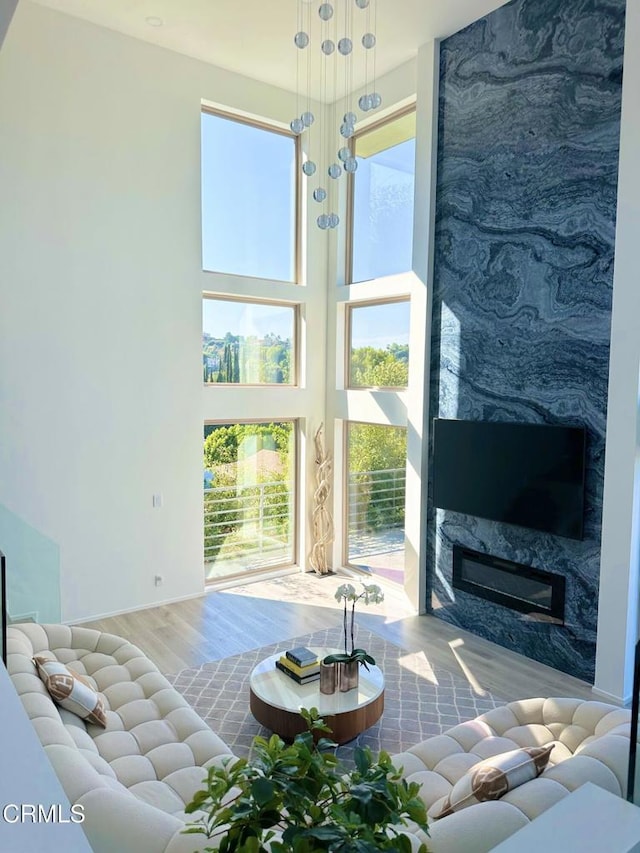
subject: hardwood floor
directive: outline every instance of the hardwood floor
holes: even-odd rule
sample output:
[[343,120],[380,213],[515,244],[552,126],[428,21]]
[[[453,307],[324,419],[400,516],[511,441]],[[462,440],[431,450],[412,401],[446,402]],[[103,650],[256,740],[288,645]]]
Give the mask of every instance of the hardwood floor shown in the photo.
[[[83,625],[123,636],[141,648],[165,674],[171,673],[342,623],[342,609],[333,597],[336,587],[346,579],[337,575],[292,574],[284,577],[251,583],[229,589],[209,592],[203,597],[99,620]],[[356,622],[409,652],[422,652],[430,662],[466,678],[479,690],[485,689],[507,701],[534,696],[571,696],[581,698],[594,698],[589,684],[454,627],[433,616],[414,616],[403,592],[392,584],[385,584],[385,601],[380,605],[357,608]]]

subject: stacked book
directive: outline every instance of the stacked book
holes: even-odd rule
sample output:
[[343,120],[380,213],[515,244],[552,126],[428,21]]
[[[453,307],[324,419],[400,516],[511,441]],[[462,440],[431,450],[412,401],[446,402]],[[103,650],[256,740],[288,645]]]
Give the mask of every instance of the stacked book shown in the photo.
[[305,647],[299,647],[286,651],[276,662],[276,667],[287,676],[299,684],[304,684],[318,680],[320,677],[320,671],[319,660],[316,654]]

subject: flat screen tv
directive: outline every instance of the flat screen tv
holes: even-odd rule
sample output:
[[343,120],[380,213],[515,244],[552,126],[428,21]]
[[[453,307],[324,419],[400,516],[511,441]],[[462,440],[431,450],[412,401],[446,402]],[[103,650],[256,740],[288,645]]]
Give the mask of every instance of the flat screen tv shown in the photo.
[[518,525],[574,539],[583,539],[585,452],[586,433],[583,427],[439,419],[434,419],[433,499],[436,507],[502,522]]

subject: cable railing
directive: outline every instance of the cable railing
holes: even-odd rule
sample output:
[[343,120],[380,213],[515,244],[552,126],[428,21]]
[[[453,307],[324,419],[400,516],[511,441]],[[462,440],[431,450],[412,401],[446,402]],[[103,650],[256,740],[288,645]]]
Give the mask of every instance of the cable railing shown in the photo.
[[[293,562],[294,558],[293,490],[290,481],[276,480],[262,483],[218,486],[204,489],[204,563],[216,570],[207,573],[216,576],[260,569]],[[404,468],[392,468],[349,473],[348,482],[348,525],[350,541],[375,539],[386,532],[404,528],[404,516],[406,476]]]
[[293,561],[293,530],[291,496],[291,484],[283,479],[256,484],[240,485],[227,485],[204,489],[204,562],[230,572],[251,570]]
[[349,473],[348,482],[348,518],[349,534],[403,527],[404,523],[406,480],[405,468],[391,468]]
[[402,583],[404,567],[404,539],[406,476],[404,467],[350,473],[348,480],[348,563],[373,573],[380,572],[390,579]]

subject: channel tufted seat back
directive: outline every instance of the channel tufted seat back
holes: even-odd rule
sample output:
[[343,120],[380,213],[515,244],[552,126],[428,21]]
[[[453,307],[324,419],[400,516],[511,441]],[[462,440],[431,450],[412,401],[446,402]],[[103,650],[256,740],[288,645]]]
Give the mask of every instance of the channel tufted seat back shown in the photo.
[[602,702],[563,698],[537,698],[512,702],[456,726],[392,757],[395,765],[402,768],[406,779],[420,783],[420,793],[431,817],[438,814],[456,782],[479,761],[522,747],[554,745],[548,767],[539,777],[511,790],[499,799],[470,806],[438,820],[431,820],[428,847],[434,853],[484,853],[588,780],[619,796],[624,796],[626,791],[630,728],[630,711]]
[[[183,809],[202,784],[208,767],[233,756],[224,742],[207,726],[150,661],[137,647],[117,636],[86,628],[25,623],[8,627],[7,668],[23,704],[71,803],[84,804],[86,820],[83,826],[95,853],[166,853],[187,853],[206,846],[204,837],[180,834],[187,819]],[[63,663],[82,676],[105,698],[107,729],[87,722],[53,703],[32,662],[33,655],[44,655]]]

